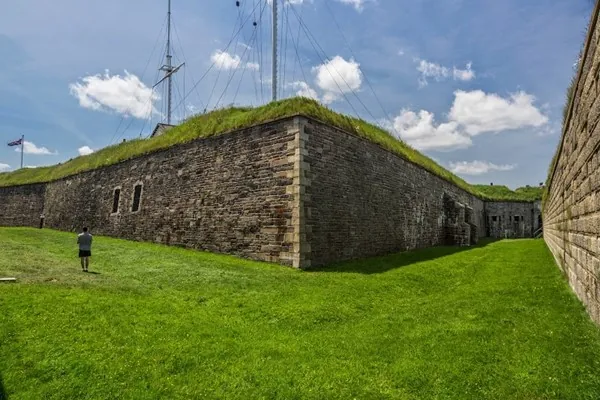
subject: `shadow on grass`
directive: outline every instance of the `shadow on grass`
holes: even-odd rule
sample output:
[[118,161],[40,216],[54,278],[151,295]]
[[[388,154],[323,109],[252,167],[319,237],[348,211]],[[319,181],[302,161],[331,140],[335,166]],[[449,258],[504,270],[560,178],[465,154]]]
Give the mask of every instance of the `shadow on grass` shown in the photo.
[[101,275],[101,274],[100,272],[92,271],[88,271],[87,274],[97,275]]
[[0,400],[8,400],[8,396],[6,393],[3,382],[2,376],[0,374]]
[[381,273],[407,266],[412,264],[431,260],[452,255],[458,253],[484,247],[492,243],[499,241],[500,239],[487,238],[480,239],[478,245],[460,247],[458,246],[446,246],[434,247],[403,252],[370,258],[348,261],[309,269],[308,272],[325,272],[375,274]]

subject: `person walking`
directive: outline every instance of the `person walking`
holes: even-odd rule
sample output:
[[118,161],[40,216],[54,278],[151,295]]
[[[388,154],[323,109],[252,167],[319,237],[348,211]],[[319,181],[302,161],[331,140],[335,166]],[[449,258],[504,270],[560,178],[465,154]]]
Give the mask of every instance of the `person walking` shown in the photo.
[[92,235],[88,232],[88,228],[84,226],[83,232],[79,234],[77,238],[77,242],[79,246],[79,257],[81,261],[82,272],[88,272],[89,264],[89,259],[91,256]]

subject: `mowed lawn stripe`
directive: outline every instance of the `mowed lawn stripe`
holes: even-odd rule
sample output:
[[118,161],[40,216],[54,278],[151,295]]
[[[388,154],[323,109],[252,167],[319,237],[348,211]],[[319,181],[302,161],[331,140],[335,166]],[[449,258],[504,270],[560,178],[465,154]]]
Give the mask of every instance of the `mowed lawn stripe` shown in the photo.
[[73,234],[25,228],[0,228],[0,276],[16,276],[19,282],[0,284],[0,380],[9,399],[54,398],[125,398],[136,399],[241,398],[321,399],[325,398],[464,399],[500,398],[505,399],[597,399],[600,387],[600,333],[570,290],[542,240],[487,241],[474,248],[435,248],[339,264],[308,272],[215,254],[96,236],[90,275],[81,273]]

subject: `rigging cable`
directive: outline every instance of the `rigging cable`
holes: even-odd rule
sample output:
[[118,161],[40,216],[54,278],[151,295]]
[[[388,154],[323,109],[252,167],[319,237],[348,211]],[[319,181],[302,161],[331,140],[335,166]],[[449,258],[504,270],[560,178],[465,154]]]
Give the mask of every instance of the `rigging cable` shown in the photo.
[[[243,79],[246,70],[248,66],[248,63],[245,63],[243,69],[242,74],[239,82],[234,96],[233,100],[234,104],[239,92]],[[255,39],[257,31],[256,27],[255,26],[250,40],[251,43],[254,39]],[[264,12],[264,6],[261,12],[261,13]],[[244,54],[242,57],[242,63],[243,61]],[[245,53],[247,49],[247,47],[244,52],[245,55]]]
[[[187,92],[182,100],[177,106],[178,107],[191,93],[197,86],[208,74],[214,67],[217,61],[213,61],[211,65],[209,67],[201,77],[199,81],[194,84],[194,87]],[[225,52],[227,50],[233,41],[234,38],[240,33],[243,28],[243,27],[251,16],[252,15],[249,15],[246,21],[243,22],[241,27],[240,28],[230,40],[225,48]]]
[[[243,79],[246,70],[248,66],[247,62],[244,66],[241,77],[239,82],[234,96],[233,100],[234,104],[236,99],[240,89]],[[256,26],[254,26],[253,32],[250,39],[250,42],[255,41],[257,32]],[[263,5],[260,15],[264,14],[265,8]],[[242,63],[243,61],[243,55],[242,57]],[[259,67],[260,69],[260,64]]]
[[[208,109],[211,100],[220,77],[221,73],[223,70],[223,61],[222,59],[220,65],[218,68],[217,78],[215,80],[209,97],[208,98],[205,110]],[[238,13],[232,34],[234,33],[237,26],[240,21],[239,2],[238,3]],[[236,44],[233,51],[236,52],[237,41],[236,39]],[[229,54],[225,51],[224,50],[221,54],[221,55],[225,54]],[[240,38],[238,37],[240,36],[236,35],[234,36]]]
[[[283,38],[280,34],[284,33],[283,24],[285,12],[285,1],[281,0],[282,5],[280,8],[281,11],[277,14],[278,19],[275,23],[279,25],[278,31],[279,35],[277,42],[277,46],[278,62],[277,66],[278,68],[277,72],[278,76],[278,91],[277,95],[278,99],[281,99],[281,89],[282,83],[279,78],[282,72],[281,67],[283,64],[283,46],[284,42]],[[272,0],[275,1],[280,1],[278,0]]]
[[[296,37],[296,41],[294,41],[294,37],[292,34],[292,44],[293,44],[296,51],[296,60],[298,61],[298,65],[300,65],[300,70],[302,73],[302,79],[303,77],[305,83],[308,84],[308,80],[306,78],[306,74],[304,73],[304,69],[302,66],[302,60],[300,57],[300,53],[298,48],[300,45],[300,30],[301,26],[302,25],[298,24],[298,34]],[[296,82],[296,63],[294,63],[294,68],[292,74],[292,82]],[[300,16],[302,16],[302,12],[304,11],[304,8],[300,8]]]
[[[139,133],[140,138],[144,130],[148,121],[152,121],[154,113],[154,108],[152,104],[152,100],[153,88],[152,93],[148,100],[146,101],[145,106],[148,105],[150,106],[148,110],[148,116],[145,118]],[[167,110],[167,106],[164,101],[161,106],[161,116],[165,115]],[[167,84],[166,80],[161,83],[164,91]],[[157,70],[157,75],[155,79],[157,81],[159,70]],[[148,137],[152,134],[150,133]],[[173,75],[173,79],[175,78]],[[166,54],[166,48],[165,51]]]
[[[182,52],[183,59],[185,60],[187,59],[185,56],[182,43],[178,34],[178,31],[172,17],[172,27]],[[201,96],[196,86],[194,86],[195,90],[196,93],[201,104],[202,108],[205,108],[205,105],[201,98]],[[194,84],[195,82],[194,76],[191,69],[189,74],[192,82]],[[187,63],[185,66],[184,64],[184,76],[186,73],[187,67]],[[183,92],[186,93],[185,89],[184,87]],[[184,86],[185,84],[185,77],[184,79]],[[185,102],[185,99],[182,100]],[[185,103],[184,106],[185,108]]]
[[[248,57],[248,62],[253,62],[251,63],[256,64],[254,56],[256,52],[254,42],[256,42],[257,28],[258,25],[256,21],[256,10],[253,8],[250,14],[252,16],[253,22],[252,24],[253,28],[250,40],[246,40],[245,33],[242,33],[243,39],[246,43],[244,46],[246,50],[251,50],[251,53]],[[252,73],[255,89],[255,94],[257,93],[256,80],[256,69],[253,68],[253,75]],[[264,6],[261,10],[261,16],[264,11]],[[241,85],[241,79],[238,88],[238,92]],[[240,59],[240,62],[243,63],[243,60]],[[248,64],[244,64],[242,65],[248,66]],[[252,55],[252,61],[250,58]],[[258,65],[260,69],[260,64],[258,64]],[[244,75],[242,74],[242,80]],[[237,96],[237,90],[236,92],[236,98]],[[257,100],[258,102],[258,95]]]
[[[326,69],[341,94],[357,116],[360,118],[360,116],[353,104],[349,100],[345,92],[341,88],[337,81],[329,69],[323,58],[313,43],[314,37],[310,40],[312,35],[297,13],[293,10],[298,20],[301,25],[304,32],[311,45],[317,54],[322,64]],[[333,67],[340,77],[345,81],[345,80],[334,67]],[[352,88],[351,88],[346,81],[346,84],[351,91],[354,92]],[[321,48],[321,51],[325,52]],[[318,46],[318,43],[315,44]]]
[[289,25],[289,7],[294,6],[288,2],[287,6],[284,5],[285,25],[284,31],[285,31],[284,49],[282,53],[283,60],[282,65],[283,65],[282,72],[282,79],[280,87],[280,98],[284,98],[285,92],[286,82],[287,56],[288,40],[290,32]]
[[[262,13],[259,17],[259,29],[258,33],[257,42],[258,48],[257,48],[260,67],[259,74],[260,91],[261,99],[261,105],[264,101],[264,88],[263,67],[264,63],[263,62],[263,53],[262,49],[263,43],[263,37],[262,32],[263,28],[262,19]],[[268,0],[256,0],[259,4],[264,1],[265,2]]]
[[[176,89],[177,93],[181,99],[182,98],[184,97],[182,96],[178,86],[176,86]],[[185,113],[185,107],[181,108],[183,109],[182,115],[183,115],[182,121],[185,117],[183,114]],[[175,80],[175,77],[174,78]]]
[[[238,65],[231,69],[225,88],[221,95],[217,101],[213,109],[216,109],[219,105],[222,98],[227,90],[237,71],[240,65],[244,65],[244,72],[247,65],[248,64],[244,64],[244,57],[248,49],[247,45],[244,45],[244,51],[242,57],[238,57]],[[238,14],[241,21],[244,17],[244,11],[239,6],[241,1],[237,1],[236,4],[238,8]],[[238,53],[237,52],[240,36],[245,40],[245,35],[243,33],[236,38],[236,42],[234,48],[234,52]],[[251,17],[252,13],[248,16]],[[233,57],[236,57],[235,53]]]
[[[167,20],[168,16],[165,16],[162,26],[155,41],[153,48],[144,68],[141,76],[140,77],[140,81],[142,81],[145,74],[156,49],[158,45],[159,40],[165,27]],[[109,144],[112,144],[126,116],[122,114],[118,126],[113,135]]]
[[[234,77],[237,70],[238,69],[234,69],[232,75],[231,73],[230,78],[227,83],[224,89],[215,106],[215,110],[219,104],[221,100],[225,94],[230,84]],[[245,48],[241,58],[240,57],[240,62],[243,63],[244,58],[248,48]],[[244,65],[242,74],[245,74],[244,73],[247,68],[247,63]],[[240,79],[240,83],[241,85],[241,81]],[[253,34],[254,36],[254,31]],[[237,92],[236,95],[237,97]]]
[[[400,135],[395,128],[393,122],[372,86],[366,74],[362,70],[359,64],[359,69],[362,73],[368,86],[376,99],[384,114],[386,119],[391,123],[390,125],[398,137]],[[355,60],[357,58],[354,52],[336,19],[329,5],[329,0],[325,0],[324,2],[327,9],[331,16],[334,23],[351,53]]]
[[[258,63],[257,44],[258,46],[257,39],[258,34],[254,34],[254,42],[250,43],[253,48],[252,55],[252,61],[253,63],[258,65],[259,70],[263,67]],[[252,72],[253,82],[256,101],[258,104],[259,102],[258,87],[257,83],[256,70],[255,68]],[[256,21],[252,24],[254,25],[255,32],[258,32],[257,24]]]
[[[335,67],[332,66],[334,70],[350,90],[355,97],[371,117],[374,121],[378,121],[360,98],[352,87],[348,83]],[[316,39],[308,29],[305,23],[300,19],[299,20],[303,26],[303,29],[311,35],[316,44],[319,48],[323,54],[327,55],[326,54]],[[327,65],[323,64],[326,68],[338,88],[348,103],[352,106],[350,102],[340,87],[337,83],[336,79],[331,74]],[[357,112],[357,116],[360,117]]]
[[[144,119],[144,127],[147,119],[151,118],[154,108],[152,104],[154,89],[150,88],[151,92],[150,95],[144,104],[144,108],[149,105],[150,107],[148,111],[148,115]],[[137,117],[131,116],[129,123],[122,133],[117,137],[116,141],[120,140],[127,131],[131,126],[136,118]],[[158,81],[158,76],[160,72],[160,66],[162,63],[160,61],[159,66],[156,70],[154,81]],[[166,53],[166,48],[162,55],[161,60],[163,59]]]
[[[258,34],[259,30],[258,28],[258,24],[255,12],[253,12],[253,25],[255,33],[253,42],[250,42],[250,46],[252,46],[252,62],[257,65],[259,70],[263,67],[262,66],[259,61],[258,56]],[[252,76],[253,82],[256,101],[257,105],[259,103],[258,88],[257,82],[256,69],[252,69]],[[254,4],[256,3],[256,0],[253,0]]]

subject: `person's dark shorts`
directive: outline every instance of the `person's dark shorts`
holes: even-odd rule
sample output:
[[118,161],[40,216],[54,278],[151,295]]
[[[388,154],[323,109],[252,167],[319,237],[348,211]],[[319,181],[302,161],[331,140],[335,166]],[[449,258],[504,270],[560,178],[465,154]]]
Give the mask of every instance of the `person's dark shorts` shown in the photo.
[[79,250],[79,257],[91,257],[91,251],[87,250]]

